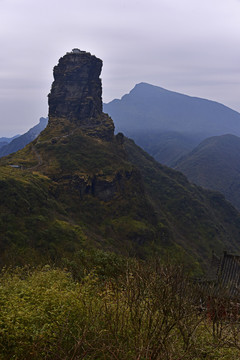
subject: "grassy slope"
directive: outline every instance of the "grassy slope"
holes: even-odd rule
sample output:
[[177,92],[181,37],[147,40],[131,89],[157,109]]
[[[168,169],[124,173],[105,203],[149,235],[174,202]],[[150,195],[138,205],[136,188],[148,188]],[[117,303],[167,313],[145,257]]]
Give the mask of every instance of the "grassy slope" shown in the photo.
[[[240,225],[239,214],[219,194],[209,193],[188,183],[183,175],[160,165],[132,142],[126,140],[123,146],[115,138],[111,143],[84,135],[79,129],[71,129],[66,122],[64,126],[48,127],[41,136],[22,150],[1,160],[0,169],[2,196],[0,221],[1,227],[0,243],[3,263],[24,262],[36,262],[48,259],[55,261],[63,256],[70,256],[74,251],[91,246],[118,252],[127,255],[136,255],[142,257],[156,253],[160,254],[169,253],[176,257],[180,254],[192,256],[191,262],[206,261],[206,257],[210,255],[211,249],[222,251],[225,247],[229,250],[239,250],[240,248],[235,239],[239,239]],[[22,168],[11,168],[9,164],[20,165]]]
[[[4,261],[12,262],[16,254],[16,249],[32,248],[29,255],[30,260],[38,257],[39,252],[45,256],[56,258],[85,246],[91,245],[128,254],[134,255],[143,244],[154,236],[156,219],[149,203],[145,196],[142,182],[138,170],[127,161],[122,146],[115,141],[107,142],[85,136],[78,130],[69,136],[59,134],[56,130],[54,140],[50,131],[43,133],[41,137],[20,151],[1,160],[1,184],[3,201],[1,203],[1,239],[2,255],[6,249]],[[20,165],[22,168],[12,168],[9,164]],[[105,202],[101,196],[107,196],[110,191],[110,196]]]
[[202,259],[213,250],[222,251],[225,247],[234,250],[239,250],[238,238],[239,238],[240,221],[239,214],[233,206],[225,200],[221,194],[216,192],[208,191],[189,183],[185,176],[181,173],[161,165],[157,162],[140,148],[135,145],[133,141],[127,140],[125,143],[125,147],[131,162],[135,164],[141,171],[148,193],[151,198],[152,204],[157,211],[164,227],[171,230],[171,236],[167,236],[182,245],[188,252],[193,253],[199,258],[199,254]]

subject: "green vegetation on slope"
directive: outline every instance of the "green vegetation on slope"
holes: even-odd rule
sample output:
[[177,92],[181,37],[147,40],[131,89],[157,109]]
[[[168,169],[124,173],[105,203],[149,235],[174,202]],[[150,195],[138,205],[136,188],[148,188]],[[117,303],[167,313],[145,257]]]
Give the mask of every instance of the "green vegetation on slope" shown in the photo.
[[[226,247],[232,247],[232,251],[238,249],[238,244],[240,220],[239,214],[234,207],[229,204],[220,193],[208,191],[189,183],[185,176],[181,173],[161,165],[130,140],[126,140],[124,145],[130,161],[140,170],[150,199],[153,206],[158,215],[163,230],[165,229],[164,236],[167,242],[174,239],[174,242],[180,244],[189,254],[194,254],[197,259],[201,261],[214,249],[220,252]],[[233,234],[232,239],[229,235]]]
[[[72,134],[66,136],[66,132],[53,138],[44,132],[37,140],[15,154],[1,159],[2,193],[5,200],[1,202],[1,242],[4,252],[2,253],[3,263],[17,262],[18,249],[31,248],[32,250],[26,259],[21,262],[28,261],[37,257],[40,252],[40,258],[46,256],[53,261],[86,246],[95,246],[133,255],[139,252],[138,248],[146,242],[151,242],[158,236],[154,226],[156,220],[150,204],[146,198],[139,171],[126,160],[126,155],[122,147],[116,142],[106,142],[86,136],[77,130]],[[11,168],[12,164],[20,166],[20,168]],[[22,258],[22,251],[18,257]]]
[[[208,192],[190,184],[182,174],[160,165],[132,142],[117,136],[111,141],[105,141],[85,135],[78,129],[67,126],[67,121],[64,127],[48,128],[32,143],[17,153],[1,159],[0,174],[2,194],[3,199],[0,205],[0,212],[1,235],[0,239],[2,264],[42,263],[52,261],[56,263],[63,257],[71,258],[73,253],[82,249],[95,247],[130,256],[145,258],[156,253],[164,257],[169,256],[187,261],[197,271],[205,266],[213,249],[218,252],[226,249],[230,251],[239,251],[240,218],[238,212],[217,193]],[[18,164],[19,168],[14,168],[10,166]]]

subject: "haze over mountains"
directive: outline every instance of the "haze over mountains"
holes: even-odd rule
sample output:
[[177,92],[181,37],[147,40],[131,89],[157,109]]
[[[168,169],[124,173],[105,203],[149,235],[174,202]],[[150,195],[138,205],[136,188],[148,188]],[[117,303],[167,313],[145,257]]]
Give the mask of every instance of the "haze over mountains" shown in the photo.
[[175,168],[185,174],[191,182],[203,186],[203,187],[219,191],[235,206],[240,210],[240,137],[228,134],[226,135],[218,136],[209,138],[200,143],[197,147],[179,160],[176,165]]
[[5,141],[3,140],[2,147],[0,144],[0,157],[2,157],[15,152],[21,149],[36,138],[47,125],[48,119],[41,117],[38,124],[33,127],[25,133],[22,135],[18,135],[8,139],[7,138],[3,138],[1,139],[6,139]]
[[1,137],[0,140],[0,148],[5,145],[9,144],[11,141],[20,136],[19,134],[16,135],[10,138],[6,137]]
[[201,134],[202,138],[220,134],[233,133],[240,136],[240,114],[237,112],[219,103],[201,98],[193,97],[167,90],[160,87],[144,83],[139,83],[129,93],[123,96],[120,100],[116,99],[107,104],[104,104],[104,111],[108,113],[115,119],[117,131],[146,130],[150,129],[154,131],[158,131],[162,132],[169,131],[173,131],[188,134]]
[[102,64],[101,60],[90,54],[78,50],[67,54],[59,60],[59,64],[54,69],[54,80],[49,98],[49,122],[45,130],[32,142],[23,149],[0,160],[0,183],[2,196],[0,205],[1,255],[0,259],[2,264],[49,259],[53,261],[63,257],[69,258],[79,250],[90,247],[113,251],[130,256],[139,256],[143,258],[153,254],[163,255],[170,254],[175,259],[182,256],[198,269],[205,264],[213,249],[220,252],[224,249],[231,251],[240,251],[239,237],[240,233],[240,214],[221,194],[202,189],[189,183],[185,176],[178,172],[161,165],[135,144],[121,134],[114,135],[114,124],[111,118],[102,112],[101,85],[100,75]]
[[121,131],[135,140],[141,146],[163,164],[173,166],[177,160],[191,150],[203,140],[208,137],[212,136],[228,134],[234,134],[240,137],[240,114],[237,112],[219,103],[204,99],[189,96],[163,89],[163,88],[144,83],[139,83],[129,93],[123,96],[120,100],[116,99],[107,104],[104,104],[104,111],[108,113],[114,119],[117,131]]
[[169,91],[149,84],[140,83],[120,100],[114,100],[103,107],[115,119],[118,129],[126,133],[131,137],[160,163],[170,166],[184,173],[191,182],[209,189],[220,191],[233,205],[240,209],[240,176],[239,172],[240,166],[240,114],[221,104],[211,101],[188,96]]

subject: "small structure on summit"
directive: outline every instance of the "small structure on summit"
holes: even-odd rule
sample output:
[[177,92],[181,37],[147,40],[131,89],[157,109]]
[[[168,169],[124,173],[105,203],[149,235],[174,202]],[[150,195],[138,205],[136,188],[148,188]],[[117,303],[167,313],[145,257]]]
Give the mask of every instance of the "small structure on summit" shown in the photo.
[[81,50],[78,48],[73,48],[71,52],[67,52],[66,54],[91,54],[86,52],[87,51]]
[[81,53],[81,50],[77,48],[73,48],[75,49],[72,49],[72,53]]

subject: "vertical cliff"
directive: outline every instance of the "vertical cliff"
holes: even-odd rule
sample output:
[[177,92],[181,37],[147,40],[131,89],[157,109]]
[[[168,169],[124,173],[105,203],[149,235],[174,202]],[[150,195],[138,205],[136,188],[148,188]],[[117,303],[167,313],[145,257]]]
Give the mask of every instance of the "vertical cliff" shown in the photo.
[[98,137],[107,140],[112,140],[114,132],[114,125],[111,119],[107,115],[102,113],[102,86],[100,77],[102,66],[102,60],[101,60],[87,52],[74,49],[60,59],[58,65],[54,67],[54,81],[52,85],[51,91],[48,96],[49,102],[49,126],[53,126],[62,122],[66,126],[70,122],[72,127],[80,127],[88,135]]

